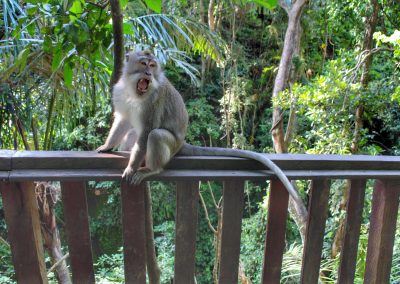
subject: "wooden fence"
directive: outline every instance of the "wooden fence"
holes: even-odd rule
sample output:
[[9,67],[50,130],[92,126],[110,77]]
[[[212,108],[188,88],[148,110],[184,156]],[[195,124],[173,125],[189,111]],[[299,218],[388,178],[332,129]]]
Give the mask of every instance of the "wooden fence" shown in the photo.
[[[0,186],[16,277],[19,283],[47,283],[41,234],[33,181],[61,181],[62,198],[73,283],[95,283],[85,187],[88,180],[119,180],[123,169],[127,163],[127,153],[100,154],[93,152],[67,152],[13,151],[1,150],[0,155]],[[338,279],[338,283],[353,283],[366,184],[366,179],[375,179],[366,263],[365,283],[388,283],[390,274],[400,193],[400,157],[384,156],[295,155],[266,155],[279,166],[290,179],[311,180],[311,192],[308,204],[309,213],[302,262],[301,282],[305,284],[318,283],[324,232],[327,215],[331,179],[351,179],[351,184]],[[279,283],[284,249],[289,196],[283,185],[257,162],[237,158],[215,157],[191,157],[179,156],[172,160],[165,171],[152,179],[176,182],[177,193],[174,283],[181,284],[194,283],[196,238],[198,206],[198,181],[203,180],[214,180],[223,181],[223,218],[220,274],[219,283],[237,283],[245,180],[260,181],[271,178],[262,279],[262,283]],[[122,197],[125,283],[145,283],[145,272],[144,185],[132,186],[121,183]]]

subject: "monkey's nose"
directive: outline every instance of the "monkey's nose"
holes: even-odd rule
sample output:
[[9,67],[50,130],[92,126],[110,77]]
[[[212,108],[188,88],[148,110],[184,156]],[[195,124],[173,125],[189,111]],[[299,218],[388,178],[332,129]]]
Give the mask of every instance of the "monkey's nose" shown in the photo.
[[148,71],[145,71],[145,75],[150,76],[152,75],[152,73]]

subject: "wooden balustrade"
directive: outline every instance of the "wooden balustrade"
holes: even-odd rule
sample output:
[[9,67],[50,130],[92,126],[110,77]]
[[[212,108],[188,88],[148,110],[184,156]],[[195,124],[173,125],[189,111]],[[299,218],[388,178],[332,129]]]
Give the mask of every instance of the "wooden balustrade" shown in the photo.
[[[61,182],[66,231],[73,283],[95,283],[86,200],[86,180],[119,180],[123,169],[127,162],[128,153],[99,154],[94,152],[19,152],[2,150],[0,154],[0,187],[15,270],[18,283],[47,283],[38,213],[34,192],[33,181],[52,180]],[[331,179],[351,179],[351,184],[338,279],[338,283],[353,283],[366,184],[366,179],[375,179],[364,283],[389,283],[390,272],[400,192],[400,157],[378,156],[298,155],[269,154],[270,158],[280,167],[290,179],[311,180],[311,192],[308,207],[309,213],[303,255],[301,281],[305,284],[318,282],[324,232],[327,215]],[[237,283],[240,248],[241,222],[243,212],[244,180],[262,181],[271,178],[264,257],[262,283],[279,283],[284,249],[289,196],[282,184],[257,162],[237,158],[215,157],[192,157],[178,156],[171,161],[165,171],[151,179],[176,182],[177,188],[175,267],[174,283],[181,284],[194,283],[195,265],[195,246],[197,227],[198,197],[198,181],[203,180],[223,180],[223,217],[220,276],[219,283]],[[145,283],[145,271],[144,185],[132,186],[123,182],[121,187],[122,195],[122,214],[124,249],[124,266],[126,283]]]

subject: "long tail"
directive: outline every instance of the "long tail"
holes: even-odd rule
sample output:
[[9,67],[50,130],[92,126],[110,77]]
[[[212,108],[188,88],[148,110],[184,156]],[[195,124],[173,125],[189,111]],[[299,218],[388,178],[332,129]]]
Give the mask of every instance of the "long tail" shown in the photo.
[[264,155],[259,153],[245,150],[233,149],[228,148],[208,147],[204,147],[196,146],[185,143],[182,147],[178,153],[178,155],[193,156],[224,156],[237,157],[251,159],[258,161],[264,165],[274,173],[279,179],[283,184],[289,193],[296,203],[303,202],[297,191],[283,172],[278,166]]

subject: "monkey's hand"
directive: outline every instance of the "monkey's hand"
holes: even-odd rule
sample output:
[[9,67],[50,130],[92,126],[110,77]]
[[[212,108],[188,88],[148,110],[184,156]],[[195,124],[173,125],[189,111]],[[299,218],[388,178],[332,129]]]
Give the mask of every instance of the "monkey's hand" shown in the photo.
[[127,180],[125,181],[129,184],[133,184],[133,177],[136,171],[131,167],[129,166],[127,166],[122,175],[122,179]]
[[113,148],[106,145],[103,145],[99,147],[95,150],[99,153],[110,152],[112,149]]

